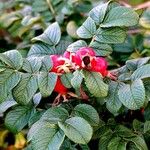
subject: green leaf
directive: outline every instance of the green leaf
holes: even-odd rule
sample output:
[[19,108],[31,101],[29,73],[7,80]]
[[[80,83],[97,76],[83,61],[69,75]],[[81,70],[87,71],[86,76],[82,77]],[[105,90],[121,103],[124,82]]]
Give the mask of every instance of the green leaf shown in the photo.
[[53,66],[53,64],[52,60],[51,60],[49,55],[42,57],[41,61],[42,61],[41,71],[42,71],[45,72],[43,71],[49,72],[49,70],[51,70]]
[[55,50],[54,46],[50,46],[47,44],[43,43],[39,43],[37,44],[33,44],[30,49],[28,55],[28,57],[42,57],[43,56],[55,54],[56,52],[55,53],[56,49]]
[[97,112],[94,107],[91,106],[86,104],[81,104],[77,105],[74,109],[72,113],[75,117],[76,116],[83,118],[89,122],[91,126],[98,126],[99,124],[99,120],[100,122],[99,116]]
[[127,84],[121,87],[118,92],[119,98],[119,99],[123,104],[124,105],[128,108],[132,110],[135,110],[140,108],[144,105],[145,97],[145,91],[143,83],[139,78],[138,80],[135,80],[134,83],[133,81],[131,85]]
[[134,119],[132,125],[133,123],[133,128],[135,131],[136,132],[141,132],[142,134],[143,130],[144,123],[139,121],[140,120]]
[[76,52],[79,48],[84,47],[88,46],[87,45],[87,43],[86,42],[82,40],[79,40],[73,43],[68,46],[67,51],[74,52]]
[[144,124],[144,133],[145,133],[149,131],[150,131],[150,121],[146,121]]
[[[33,125],[30,130],[28,134],[28,140],[30,137],[31,141],[31,142],[33,150],[38,150],[36,149],[43,150],[59,150],[60,147],[64,140],[65,136],[63,131],[58,129],[57,127],[49,123],[49,122],[44,121],[42,122],[38,122]],[[31,137],[29,136],[32,135]]]
[[60,40],[60,42],[56,45],[56,49],[55,52],[56,50],[55,54],[62,55],[63,55],[63,54],[66,50],[68,46],[69,46],[71,42],[69,41],[66,40],[68,39],[64,40]]
[[0,56],[0,60],[6,64],[14,69],[18,70],[22,67],[23,61],[21,54],[16,50],[11,50],[4,53],[1,53]]
[[54,46],[52,45],[57,45],[60,40],[61,36],[61,33],[60,28],[57,22],[52,24],[44,31],[44,33],[39,36],[32,39],[32,41],[41,41],[45,43]]
[[78,89],[81,87],[81,82],[82,84],[83,77],[80,71],[78,70],[76,70],[73,74],[73,76],[71,80],[71,86],[72,84],[73,88]]
[[16,133],[22,130],[27,124],[29,120],[33,110],[29,107],[25,106],[18,106],[16,107],[7,114],[5,120],[5,124],[8,129],[14,133]]
[[111,54],[113,50],[112,49],[110,45],[106,44],[99,43],[98,41],[93,41],[95,42],[90,43],[90,47],[94,49],[96,53],[96,55],[101,56],[107,56]]
[[91,139],[93,131],[91,126],[90,125],[87,121],[80,117],[73,117],[69,119],[67,119],[63,124],[62,122],[58,122],[59,127],[63,130],[66,136],[71,140],[76,143],[84,144],[88,143]]
[[46,110],[39,110],[41,111],[35,110],[34,111],[34,112],[31,116],[28,122],[28,125],[30,129],[31,127],[34,123],[39,121],[40,120],[42,116],[45,111]]
[[123,6],[117,6],[119,7],[115,7],[110,10],[107,14],[103,22],[100,26],[103,27],[108,27],[121,26],[119,27],[123,26],[127,27],[129,26],[133,26],[137,24],[138,23],[138,19],[139,19],[138,15],[132,8],[128,8]]
[[133,52],[135,47],[133,43],[133,37],[131,35],[127,35],[127,37],[125,41],[123,42],[125,43],[117,44],[113,45],[113,49],[115,52],[124,53],[129,53]]
[[61,78],[61,81],[65,87],[70,88],[72,87],[71,82],[71,78],[72,80],[73,74],[71,73],[66,73],[62,75],[61,74],[60,80]]
[[106,13],[108,6],[109,2],[107,3],[101,4],[95,7],[89,12],[89,16],[98,24],[99,24],[103,21],[106,14]]
[[65,121],[69,116],[69,114],[67,110],[61,107],[53,107],[49,109],[43,114],[41,119],[44,120],[48,121],[49,122],[54,124],[59,122],[57,121]]
[[3,113],[9,108],[17,104],[17,102],[11,97],[13,96],[8,96],[6,100],[0,104],[0,114]]
[[148,150],[148,148],[143,138],[139,136],[132,138],[129,140],[132,141],[136,146],[139,150]]
[[140,22],[139,20],[140,25],[144,27],[144,28],[148,28],[149,30],[150,26],[150,17],[149,19],[150,14],[150,10],[148,7],[143,13],[141,17],[140,18]]
[[90,38],[95,34],[96,30],[96,26],[93,20],[89,17],[88,17],[84,23],[83,23],[81,27],[79,27],[78,31],[77,29],[77,34],[79,37],[87,39]]
[[108,143],[109,143],[113,136],[111,130],[110,132],[106,132],[106,134],[105,134],[100,138],[99,143],[99,148],[97,149],[102,150],[107,150]]
[[0,103],[4,101],[10,93],[11,91],[18,83],[20,81],[21,75],[19,72],[9,69],[6,69],[0,72],[0,96],[1,94],[0,99]]
[[55,87],[57,79],[57,74],[53,73],[51,73],[41,72],[38,76],[38,84],[41,94],[45,97],[50,95],[53,91]]
[[109,44],[115,43],[113,44],[118,43],[123,43],[125,41],[126,35],[125,30],[121,29],[123,28],[116,27],[112,27],[114,28],[98,28],[98,31],[97,29],[95,40],[102,43],[111,43]]
[[69,139],[67,138],[66,137],[63,143],[60,148],[60,150],[78,150],[74,147],[77,145],[73,145]]
[[113,137],[109,143],[107,148],[109,149],[107,150],[126,150],[126,145],[127,143],[123,141],[122,141],[120,137],[114,137],[114,139]]
[[34,73],[38,72],[42,64],[42,62],[38,60],[40,59],[36,57],[30,57],[26,59],[24,59],[24,63],[23,64],[22,69],[29,73]]
[[22,74],[22,75],[21,79],[19,83],[13,90],[13,95],[15,100],[19,103],[24,105],[28,104],[36,92],[38,88],[37,80],[37,76],[36,75],[32,75],[27,73],[26,73]]
[[123,138],[127,138],[134,137],[137,135],[132,132],[134,131],[132,131],[126,127],[122,125],[118,125],[117,127],[116,125],[115,131],[114,131],[116,135],[122,137]]
[[118,95],[118,91],[122,84],[117,82],[111,81],[109,85],[109,87],[108,96],[105,98],[107,110],[108,109],[111,113],[116,114],[118,112],[122,105],[122,104],[119,99]]
[[150,58],[150,57],[146,57],[142,58],[134,59],[126,61],[126,65],[129,70],[134,71],[138,68],[142,66],[147,64],[149,62]]
[[108,93],[108,85],[104,83],[102,77],[100,73],[94,72],[90,72],[86,71],[82,73],[84,73],[85,81],[85,83],[90,93],[94,95],[96,97],[106,97]]
[[147,101],[150,101],[150,80],[149,79],[144,81],[143,81],[145,89],[146,97]]
[[131,79],[134,80],[138,79],[142,79],[150,77],[150,64],[146,64],[146,65],[139,67],[136,71],[135,70],[131,76]]

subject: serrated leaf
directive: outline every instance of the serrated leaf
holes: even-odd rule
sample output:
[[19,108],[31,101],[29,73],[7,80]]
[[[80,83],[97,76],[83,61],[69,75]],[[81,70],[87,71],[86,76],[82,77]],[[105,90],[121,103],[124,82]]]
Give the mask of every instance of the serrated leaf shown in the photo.
[[98,150],[107,150],[107,148],[108,144],[112,138],[112,131],[108,131],[110,132],[106,132],[106,134],[105,134],[100,138],[99,142],[99,146]]
[[116,137],[112,138],[107,147],[108,149],[109,150],[126,150],[126,146],[127,142],[122,141],[120,137]]
[[143,150],[148,150],[148,148],[143,138],[139,136],[132,138],[129,140],[131,141],[135,144],[138,149]]
[[100,73],[95,72],[91,72],[85,71],[87,72],[84,72],[85,79],[85,83],[90,93],[92,94],[96,97],[106,97],[108,93],[108,85],[104,83],[102,77]]
[[14,98],[18,103],[23,104],[25,105],[29,103],[36,92],[38,88],[37,80],[37,76],[26,73],[22,74],[22,75],[21,79],[19,83],[13,90],[13,94]]
[[27,124],[32,113],[32,109],[30,107],[24,106],[18,106],[16,107],[7,114],[5,120],[5,124],[8,129],[14,133],[16,133],[22,130]]
[[44,96],[45,97],[50,95],[53,91],[56,84],[57,79],[57,75],[55,73],[51,73],[41,72],[38,76],[38,84],[40,91],[43,97]]
[[0,72],[0,96],[1,94],[0,99],[0,103],[4,101],[10,93],[11,91],[18,83],[20,81],[21,75],[19,72],[9,69],[6,69]]
[[133,128],[135,131],[136,132],[143,132],[143,129],[144,123],[136,119],[134,119],[132,125],[133,123]]
[[127,138],[134,137],[137,135],[135,133],[126,127],[122,125],[118,125],[117,127],[116,125],[115,131],[116,135],[122,137],[123,138]]
[[45,120],[53,124],[59,123],[57,122],[59,121],[65,121],[69,116],[69,114],[67,110],[61,107],[53,107],[49,109],[43,114],[41,119],[44,120]]
[[149,30],[150,26],[150,17],[149,19],[150,13],[150,8],[148,8],[143,12],[142,16],[141,16],[139,21],[140,25],[144,27],[144,28],[148,28]]
[[8,97],[5,101],[0,104],[0,114],[5,112],[7,109],[17,104],[17,102],[10,96],[8,96]]
[[91,106],[86,104],[80,104],[78,105],[74,108],[74,109],[72,113],[75,117],[76,116],[83,118],[89,122],[91,126],[98,126],[99,124],[99,120],[100,122],[99,116],[97,112],[94,108],[94,107]]
[[120,26],[124,26],[128,27],[129,26],[133,26],[137,24],[138,23],[138,19],[139,19],[138,15],[132,8],[128,8],[123,6],[117,6],[119,7],[115,7],[110,10],[107,14],[103,22],[100,26],[103,27],[109,27]]
[[144,124],[144,133],[145,133],[149,131],[150,131],[150,121],[146,121]]
[[53,66],[53,63],[49,55],[42,57],[41,60],[42,62],[41,71],[45,72],[43,71],[49,72],[49,70],[51,70]]
[[23,61],[21,54],[16,50],[11,50],[4,53],[1,53],[0,56],[0,60],[9,66],[13,68],[18,70],[22,67]]
[[133,52],[135,47],[133,43],[133,37],[131,35],[127,35],[127,37],[125,41],[123,42],[125,43],[117,44],[113,45],[113,49],[115,52],[124,53],[129,53]]
[[123,105],[132,110],[135,110],[141,108],[143,106],[145,99],[145,91],[143,83],[140,79],[136,79],[138,80],[133,81],[131,85],[127,84],[121,87],[118,92],[119,98],[119,99],[123,104]]
[[121,29],[123,28],[116,27],[112,27],[114,28],[98,28],[97,32],[96,33],[95,40],[102,43],[111,43],[109,44],[114,43],[114,44],[117,43],[123,43],[125,41],[126,35],[125,30]]
[[145,64],[147,65],[144,65],[140,67],[136,70],[135,70],[131,76],[131,79],[134,80],[138,79],[142,79],[150,77],[150,64]]
[[22,69],[29,73],[34,73],[38,72],[42,64],[42,62],[38,59],[40,58],[34,57],[30,57],[26,59],[24,59],[24,63],[23,64]]
[[71,73],[66,73],[62,75],[61,74],[60,80],[61,78],[61,81],[65,87],[70,88],[72,87],[71,82],[71,78],[72,80],[73,74]]
[[118,112],[122,105],[122,104],[119,99],[118,95],[118,91],[121,86],[121,85],[122,84],[117,82],[111,81],[109,85],[109,87],[108,96],[105,98],[107,110],[108,109],[111,113],[116,114]]
[[79,89],[80,88],[83,78],[83,77],[80,71],[78,70],[76,70],[73,74],[73,76],[71,80],[71,85],[74,87],[72,88]]
[[90,42],[90,47],[94,49],[96,53],[96,55],[101,56],[107,56],[111,54],[113,50],[112,50],[111,46],[107,44],[103,44],[96,41],[95,41],[91,43]]
[[60,28],[57,22],[52,24],[44,31],[44,33],[39,36],[32,39],[32,41],[41,41],[52,46],[55,45],[57,45],[60,40],[61,36],[61,33]]
[[68,46],[67,51],[74,52],[76,52],[79,48],[84,47],[88,46],[87,45],[87,43],[86,42],[82,40],[79,40],[73,43]]
[[63,53],[66,51],[67,47],[72,43],[70,41],[64,40],[60,40],[60,41],[56,46],[56,53],[54,54],[63,55]]
[[[65,136],[63,131],[58,129],[57,127],[49,123],[49,122],[44,121],[42,122],[38,122],[32,126],[29,132],[28,137],[29,138],[31,139],[31,142],[33,150],[38,150],[36,149],[43,150],[59,150],[60,147],[64,140]],[[30,138],[29,134],[32,135]]]
[[126,62],[126,65],[129,70],[134,71],[138,68],[144,65],[146,65],[146,63],[148,63],[150,59],[150,57],[143,57],[145,58],[141,58],[129,60]]
[[92,128],[88,122],[84,119],[80,117],[73,117],[69,119],[67,119],[63,124],[62,122],[58,122],[59,127],[63,130],[66,136],[71,140],[76,143],[85,144],[89,142],[92,136],[93,131]]
[[40,102],[42,98],[42,96],[40,92],[38,93],[36,93],[33,97],[33,102],[36,107]]
[[90,38],[95,34],[96,30],[96,26],[94,21],[89,17],[88,17],[84,23],[83,23],[81,27],[79,27],[78,31],[77,29],[77,34],[79,37],[87,39]]
[[144,81],[143,81],[145,89],[146,97],[147,101],[150,101],[150,80],[146,80]]
[[107,9],[109,2],[107,3],[101,4],[95,7],[89,12],[89,16],[98,24],[100,24],[103,20],[106,14]]
[[30,49],[28,55],[28,57],[40,57],[48,55],[51,55],[56,53],[56,50],[54,46],[50,46],[47,44],[43,43],[39,43],[37,44],[33,44]]

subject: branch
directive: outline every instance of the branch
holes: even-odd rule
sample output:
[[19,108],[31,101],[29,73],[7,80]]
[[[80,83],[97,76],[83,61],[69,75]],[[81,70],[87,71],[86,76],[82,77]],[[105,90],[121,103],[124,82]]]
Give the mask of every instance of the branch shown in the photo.
[[142,9],[150,7],[150,1],[148,2],[146,2],[138,5],[133,8],[136,10]]
[[131,8],[131,7],[135,9],[134,10],[144,9],[150,7],[150,1],[146,2],[143,3],[136,6],[132,6],[126,2],[124,1],[119,1],[120,4],[126,7]]

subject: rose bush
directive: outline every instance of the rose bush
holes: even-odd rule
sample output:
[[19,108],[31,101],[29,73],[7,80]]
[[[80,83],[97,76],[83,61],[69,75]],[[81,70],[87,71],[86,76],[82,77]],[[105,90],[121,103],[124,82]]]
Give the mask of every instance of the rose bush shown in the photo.
[[[148,150],[149,144],[149,138],[150,124],[149,120],[150,80],[150,57],[145,57],[126,61],[125,65],[114,69],[109,69],[109,60],[114,44],[119,44],[124,42],[126,38],[126,30],[130,27],[137,25],[139,18],[138,14],[131,8],[124,7],[114,2],[109,2],[100,4],[93,8],[84,22],[77,30],[78,40],[71,43],[66,42],[61,36],[61,28],[57,22],[51,24],[41,35],[37,36],[32,39],[33,43],[26,57],[23,57],[18,50],[11,50],[0,54],[0,111],[4,116],[4,124],[8,130],[17,135],[21,132],[27,134],[26,149],[42,150],[73,149],[97,149],[101,150],[106,149],[110,150],[131,149]],[[138,116],[134,116],[135,112]],[[140,115],[143,119],[139,119]]]

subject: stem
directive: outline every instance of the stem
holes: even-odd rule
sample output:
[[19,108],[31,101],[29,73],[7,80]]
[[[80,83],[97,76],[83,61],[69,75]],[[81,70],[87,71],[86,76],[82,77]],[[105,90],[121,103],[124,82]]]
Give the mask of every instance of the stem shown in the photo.
[[128,34],[132,34],[143,33],[146,31],[142,29],[132,29],[134,30],[130,30],[129,29]]
[[150,1],[146,2],[143,3],[136,6],[132,6],[126,2],[124,1],[119,1],[120,4],[126,7],[132,8],[130,7],[134,8],[134,10],[144,9],[150,7]]
[[52,5],[51,0],[46,0],[50,10],[52,13],[55,18],[55,11]]
[[138,5],[134,7],[134,10],[137,10],[146,8],[150,7],[150,1],[148,2],[146,2]]

